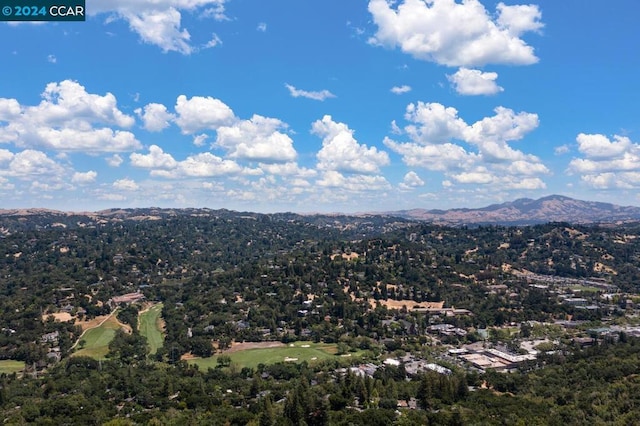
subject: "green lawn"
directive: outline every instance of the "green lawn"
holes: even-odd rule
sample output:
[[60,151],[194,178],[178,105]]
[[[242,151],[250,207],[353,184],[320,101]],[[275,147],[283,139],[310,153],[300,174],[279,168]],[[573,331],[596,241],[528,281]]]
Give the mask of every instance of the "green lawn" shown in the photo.
[[25,363],[21,361],[9,360],[0,360],[0,374],[10,374],[15,372],[24,371]]
[[570,286],[571,290],[580,291],[580,292],[589,293],[596,293],[602,291],[602,289],[595,287],[589,286],[577,285],[575,286]]
[[161,321],[160,317],[163,305],[161,303],[153,306],[146,311],[140,314],[138,327],[141,335],[146,337],[149,348],[149,354],[154,355],[163,344],[164,340],[164,336],[162,332],[160,321]]
[[[223,354],[230,356],[232,362],[240,368],[246,367],[253,368],[257,367],[259,363],[266,364],[272,364],[285,361],[286,358],[292,362],[301,362],[306,361],[310,363],[317,361],[338,357],[336,354],[337,348],[335,344],[328,344],[308,342],[303,341],[292,343],[282,347],[258,349],[251,349]],[[204,370],[216,367],[218,355],[207,358],[197,358],[189,361]]]
[[108,348],[109,344],[114,337],[117,329],[119,329],[120,325],[116,319],[115,314],[98,327],[87,330],[81,339],[85,342],[83,346],[78,345],[79,350],[77,350],[72,356],[88,356],[97,359],[105,359],[109,349]]

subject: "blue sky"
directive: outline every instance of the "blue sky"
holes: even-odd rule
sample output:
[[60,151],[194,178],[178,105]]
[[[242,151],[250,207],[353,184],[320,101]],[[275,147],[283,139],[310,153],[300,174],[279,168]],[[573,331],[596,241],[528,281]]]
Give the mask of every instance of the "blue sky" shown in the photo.
[[319,3],[294,0],[86,0],[87,21],[34,24],[0,24],[0,208],[42,207],[65,210],[97,210],[110,207],[205,207],[255,211],[342,212],[383,211],[412,208],[478,207],[519,198],[557,194],[624,205],[640,205],[639,25],[640,3],[634,0],[617,0],[614,7],[586,0],[503,1],[405,0],[327,0]]

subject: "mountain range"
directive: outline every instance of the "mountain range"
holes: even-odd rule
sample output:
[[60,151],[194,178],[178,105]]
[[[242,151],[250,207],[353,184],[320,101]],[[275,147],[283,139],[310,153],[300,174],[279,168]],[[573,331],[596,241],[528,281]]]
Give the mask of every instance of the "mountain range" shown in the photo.
[[359,228],[365,226],[384,227],[387,222],[402,221],[421,221],[445,225],[526,225],[551,222],[590,223],[616,223],[640,221],[640,207],[628,206],[621,206],[609,203],[579,200],[559,195],[551,195],[537,199],[522,198],[517,200],[475,209],[467,208],[458,208],[446,210],[432,210],[420,209],[354,214],[310,214],[280,213],[268,215],[245,212],[236,212],[224,209],[218,210],[203,208],[186,208],[182,209],[149,207],[145,208],[109,209],[96,212],[65,212],[43,209],[22,209],[0,210],[0,218],[4,218],[0,224],[5,226],[8,219],[16,225],[27,217],[38,226],[75,225],[88,219],[94,221],[147,220],[155,220],[178,215],[196,215],[250,218],[256,219],[263,216],[279,220],[296,220],[313,224],[318,226],[351,227]]
[[621,206],[609,203],[579,200],[559,195],[551,195],[546,197],[535,199],[522,198],[517,200],[475,209],[463,208],[444,210],[434,210],[416,209],[388,212],[384,213],[409,219],[449,225],[484,224],[523,225],[552,222],[591,223],[615,223],[635,221],[640,220],[640,207],[628,206]]

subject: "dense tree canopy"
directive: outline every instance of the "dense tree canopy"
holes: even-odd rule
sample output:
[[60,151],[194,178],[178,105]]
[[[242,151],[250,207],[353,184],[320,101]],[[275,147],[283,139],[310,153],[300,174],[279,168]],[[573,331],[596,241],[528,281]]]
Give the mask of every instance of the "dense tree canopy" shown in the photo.
[[[87,216],[0,217],[0,309],[0,358],[26,362],[24,372],[0,375],[0,410],[7,424],[258,424],[262,425],[333,424],[631,424],[639,422],[638,340],[623,333],[583,349],[553,323],[561,320],[585,324],[581,337],[604,323],[631,324],[640,275],[640,225],[592,226],[555,223],[525,227],[444,227],[392,218],[270,215],[192,209],[181,211],[121,211],[103,219]],[[114,312],[119,296],[129,293],[142,294],[146,302],[162,302],[163,346],[150,358],[147,341],[138,328],[140,305],[123,303],[114,316],[126,326],[116,331],[105,360],[72,355],[82,331],[77,322]],[[517,353],[521,339],[547,338],[545,354],[511,374],[475,370],[447,356],[446,348],[478,341],[507,346]],[[237,342],[279,341],[288,343],[299,340],[334,344],[337,356],[317,363],[275,363],[239,368],[225,350]],[[404,365],[381,365],[386,357],[401,359],[405,354],[437,361],[451,369],[451,374],[429,371],[410,374]],[[184,360],[186,356],[208,357],[219,353],[216,367],[203,371]],[[430,303],[441,303],[450,313],[433,314],[420,309]],[[349,370],[358,364],[375,363],[375,374]],[[464,332],[435,336],[432,326],[450,327]],[[565,298],[583,300],[591,306],[563,302]],[[455,314],[454,307],[470,313]]]

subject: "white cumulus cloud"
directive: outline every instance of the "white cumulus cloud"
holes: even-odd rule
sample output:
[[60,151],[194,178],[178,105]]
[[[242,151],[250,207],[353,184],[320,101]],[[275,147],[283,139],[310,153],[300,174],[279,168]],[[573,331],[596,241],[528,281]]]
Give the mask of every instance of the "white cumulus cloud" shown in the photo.
[[317,153],[318,163],[318,169],[345,172],[372,174],[379,172],[381,166],[389,164],[389,157],[387,153],[360,143],[353,137],[353,131],[346,124],[333,121],[331,116],[325,115],[322,120],[315,121],[312,125],[312,133],[323,139],[321,150]]
[[410,123],[402,129],[396,124],[396,132],[408,136],[410,141],[398,142],[386,137],[384,143],[387,147],[401,155],[404,162],[411,167],[421,167],[432,171],[443,172],[449,187],[458,184],[499,184],[504,189],[538,189],[543,187],[544,183],[539,176],[551,173],[538,157],[512,148],[509,143],[523,138],[539,125],[538,115],[524,112],[517,113],[510,109],[502,107],[496,107],[494,115],[469,124],[459,117],[456,109],[439,104],[418,102],[407,106],[404,118]]
[[95,182],[97,176],[97,172],[93,171],[89,171],[87,172],[75,172],[72,177],[71,181],[74,183],[81,184],[87,184]]
[[44,100],[36,107],[27,108],[27,113],[32,112],[45,121],[51,123],[58,123],[67,121],[71,119],[82,119],[115,125],[126,128],[132,126],[135,122],[134,118],[121,112],[117,106],[117,101],[114,95],[110,93],[103,95],[91,94],[86,91],[85,87],[73,80],[65,80],[58,83],[48,83],[42,95]]
[[295,162],[288,162],[286,163],[270,163],[272,164],[260,163],[259,165],[260,169],[267,173],[275,175],[288,176],[304,177],[304,178],[316,176],[317,172],[315,170],[301,167]]
[[490,183],[494,181],[494,176],[484,167],[479,167],[474,170],[462,172],[457,174],[452,174],[451,176],[455,181],[459,183],[474,184],[486,184]]
[[168,178],[196,178],[222,176],[238,174],[243,171],[242,167],[232,160],[226,160],[207,152],[187,157],[185,160],[177,162],[174,168],[169,170],[155,169],[151,171],[151,175]]
[[398,47],[404,52],[416,58],[454,67],[467,66],[482,66],[488,64],[528,65],[538,61],[533,48],[525,43],[520,37],[524,32],[537,31],[542,28],[541,13],[536,5],[520,6],[522,5],[508,6],[500,2],[497,7],[497,20],[493,18],[478,0],[466,0],[461,3],[451,0],[404,0],[397,4],[386,0],[370,0],[368,8],[377,27],[376,35],[370,39],[370,43],[393,48]]
[[117,154],[114,154],[114,155],[105,159],[105,160],[110,167],[119,167],[123,162],[123,160],[121,156]]
[[171,155],[166,153],[158,145],[153,145],[149,147],[149,154],[145,154],[131,153],[130,158],[131,164],[135,167],[154,169],[174,169],[178,164]]
[[460,139],[467,128],[467,124],[462,119],[458,117],[458,111],[452,107],[447,107],[438,103],[427,103],[419,102],[416,104],[411,103],[406,107],[405,119],[413,124],[408,125],[405,129],[406,132],[414,141],[422,143],[443,143],[447,142],[451,139]]
[[65,172],[64,167],[49,157],[43,152],[35,150],[28,149],[17,153],[13,154],[6,150],[0,151],[0,175],[15,177],[23,179],[29,179],[35,176],[47,176],[54,180],[61,178]]
[[11,151],[4,149],[0,149],[0,166],[4,164],[8,164],[14,157],[14,155]]
[[189,99],[184,95],[179,95],[176,102],[175,110],[178,115],[175,121],[181,129],[184,134],[189,134],[208,129],[215,130],[222,126],[229,125],[233,123],[236,119],[232,110],[223,102],[218,99],[207,97],[195,96]]
[[9,121],[18,117],[21,113],[22,109],[18,101],[15,99],[0,98],[0,121]]
[[409,186],[413,187],[422,186],[424,185],[424,181],[417,175],[418,174],[412,171],[411,171],[404,175],[403,183]]
[[383,176],[377,175],[366,175],[358,174],[346,176],[339,172],[334,170],[326,170],[322,175],[315,183],[321,187],[339,189],[351,192],[378,191],[390,189],[391,187],[388,181]]
[[[533,190],[546,188],[546,184],[538,177],[531,177],[506,174],[500,174],[490,170],[482,166],[480,166],[472,170],[451,175],[452,180],[458,184],[471,185],[481,185],[490,186],[504,190]],[[453,185],[452,181],[447,183],[449,186]]]
[[626,137],[615,135],[612,141],[604,135],[598,134],[588,134],[580,133],[577,137],[578,147],[579,151],[591,159],[607,159],[619,157],[625,153],[633,151],[638,152],[638,146],[632,143],[630,139]]
[[[140,144],[133,133],[126,131],[115,130],[108,128],[78,130],[71,128],[56,129],[50,128],[39,128],[34,132],[29,134],[29,137],[25,141],[30,144],[60,151],[108,152],[118,152],[127,151],[138,148]],[[18,146],[22,146],[22,143],[17,143]]]
[[197,12],[199,17],[203,18],[210,17],[219,20],[227,19],[224,13],[224,7],[226,0],[138,0],[134,1],[122,0],[94,0],[87,9],[90,15],[109,14],[108,23],[114,20],[123,19],[128,23],[131,30],[137,33],[143,42],[160,47],[163,52],[175,51],[184,54],[190,54],[196,50],[191,41],[191,35],[187,29],[182,27],[182,13],[187,12],[193,13]]
[[175,115],[168,112],[166,106],[156,103],[150,103],[145,106],[144,109],[139,108],[134,111],[143,121],[145,130],[146,129],[153,132],[158,132],[170,126],[170,122],[175,119]]
[[132,132],[109,127],[130,128],[135,122],[134,118],[124,113],[118,108],[115,96],[110,93],[100,95],[88,93],[84,87],[75,81],[65,80],[59,83],[49,83],[41,95],[42,100],[37,106],[21,106],[16,99],[0,99],[0,121],[6,122],[4,126],[0,125],[0,142],[9,142],[23,148],[43,148],[60,151],[116,152],[139,149],[141,145]]
[[454,75],[447,75],[448,79],[452,84],[457,93],[464,95],[492,95],[503,91],[504,89],[497,85],[496,81],[498,74],[494,72],[483,72],[478,70],[461,67]]
[[500,28],[505,29],[512,35],[517,37],[526,32],[537,32],[542,29],[544,25],[540,22],[541,17],[541,13],[537,5],[530,4],[528,5],[514,5],[508,6],[501,2],[496,6],[499,14],[497,23]]
[[[57,183],[51,183],[47,182],[45,183],[37,181],[32,181],[29,189],[31,193],[37,194],[35,193],[42,195],[43,192],[47,192],[58,191],[65,188],[65,185],[59,182]],[[43,198],[49,198],[52,196],[45,196]]]
[[131,29],[138,33],[143,41],[147,43],[159,46],[164,52],[171,51],[176,51],[186,54],[192,53],[193,49],[190,45],[190,33],[185,29],[181,29],[181,13],[176,9],[171,7],[161,10],[145,10],[138,13],[127,13],[123,14],[129,23]]
[[403,143],[399,143],[385,137],[384,144],[388,147],[402,156],[404,163],[411,167],[421,167],[430,170],[444,172],[451,170],[463,169],[469,167],[479,160],[478,155],[467,151],[462,147],[456,144],[451,143],[435,144],[429,144],[425,145],[411,142]]
[[496,140],[513,141],[521,139],[533,130],[539,126],[539,120],[537,114],[522,112],[517,114],[511,109],[499,106],[494,109],[496,115],[490,117],[486,117],[478,121],[466,129],[466,134],[465,138],[471,142],[480,144],[484,141]]
[[629,138],[624,136],[614,135],[612,139],[602,134],[587,134],[581,133],[577,136],[578,150],[583,157],[574,158],[569,162],[568,173],[573,174],[579,174],[582,181],[590,187],[601,189],[621,188],[627,189],[640,187],[640,144],[632,142]]
[[280,130],[286,129],[286,125],[278,119],[255,115],[249,120],[242,120],[237,122],[232,126],[224,126],[217,129],[217,136],[215,144],[227,150],[230,157],[265,162],[287,162],[295,159],[297,155],[291,138]]
[[425,182],[420,178],[418,174],[413,171],[410,171],[404,175],[403,181],[399,185],[400,189],[407,191],[425,185]]
[[139,187],[137,183],[133,180],[126,178],[125,178],[114,181],[112,185],[115,189],[119,190],[128,191],[135,191],[139,189]]

